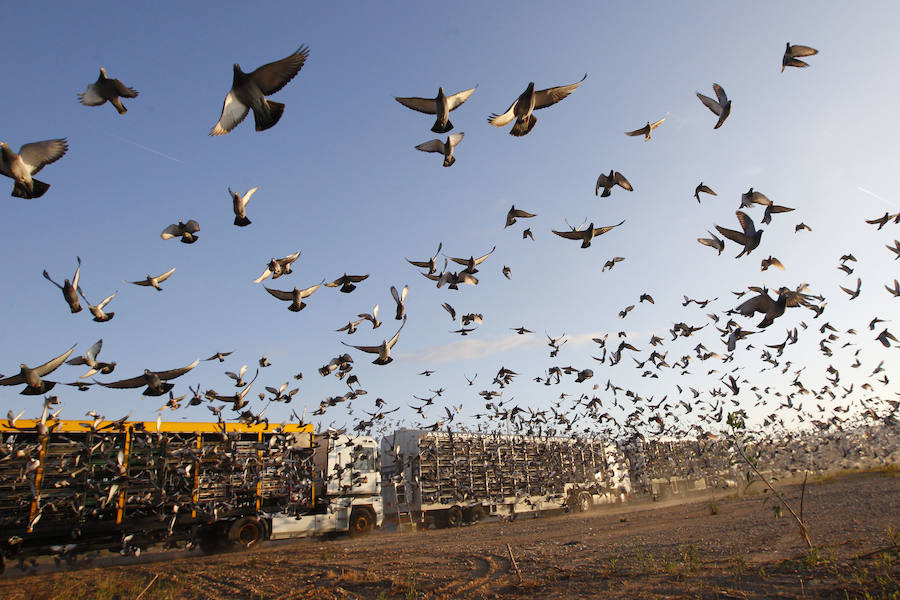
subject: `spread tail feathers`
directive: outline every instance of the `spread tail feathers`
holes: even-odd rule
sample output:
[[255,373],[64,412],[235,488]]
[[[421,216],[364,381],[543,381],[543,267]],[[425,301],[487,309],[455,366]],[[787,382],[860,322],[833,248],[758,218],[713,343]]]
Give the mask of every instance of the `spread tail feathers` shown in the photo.
[[271,128],[279,121],[283,113],[285,104],[266,100],[267,111],[253,110],[254,114],[256,130],[261,131]]
[[532,113],[526,120],[517,120],[510,132],[511,135],[516,136],[523,136],[530,132],[536,124],[537,118]]
[[432,132],[437,133],[445,133],[453,129],[454,126],[450,120],[448,119],[444,125],[441,124],[439,120],[436,120],[431,130]]
[[13,197],[16,197],[28,199],[39,198],[49,189],[50,185],[36,179],[32,179],[32,191],[29,192],[25,185],[18,182],[15,182],[12,194]]

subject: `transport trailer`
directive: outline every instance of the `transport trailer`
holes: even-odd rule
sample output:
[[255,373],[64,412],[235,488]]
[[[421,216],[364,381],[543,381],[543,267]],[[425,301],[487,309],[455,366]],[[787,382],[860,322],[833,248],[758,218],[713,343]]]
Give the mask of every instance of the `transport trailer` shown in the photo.
[[369,437],[351,437],[336,433],[314,434],[312,425],[247,425],[236,423],[169,423],[113,421],[21,421],[0,424],[0,559],[47,555],[67,560],[81,553],[105,549],[129,555],[151,544],[215,551],[228,545],[247,548],[262,540],[340,532],[363,534],[382,524],[382,512],[376,441]]
[[396,524],[409,522],[422,528],[457,526],[465,522],[473,523],[491,515],[513,518],[518,514],[562,510],[585,511],[598,504],[624,501],[631,490],[627,466],[615,445],[603,440],[589,440],[559,437],[545,437],[401,429],[381,439],[383,493],[386,520]]

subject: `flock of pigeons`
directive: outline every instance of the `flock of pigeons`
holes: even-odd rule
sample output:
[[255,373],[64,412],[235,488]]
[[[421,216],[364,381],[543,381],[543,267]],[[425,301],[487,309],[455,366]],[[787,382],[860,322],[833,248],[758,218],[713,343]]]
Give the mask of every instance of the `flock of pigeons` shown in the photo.
[[[784,423],[784,410],[823,429],[842,426],[847,419],[838,415],[852,410],[862,418],[880,422],[895,419],[900,401],[876,394],[875,385],[889,385],[883,363],[874,368],[865,386],[868,398],[853,398],[845,408],[825,409],[822,400],[846,400],[854,390],[840,385],[839,369],[829,365],[829,385],[818,389],[806,387],[801,378],[805,368],[780,359],[787,346],[797,342],[801,332],[794,326],[780,344],[766,345],[759,355],[767,370],[794,371],[791,390],[779,390],[753,385],[743,367],[736,367],[720,376],[721,385],[703,391],[675,384],[672,394],[655,400],[613,384],[612,378],[571,400],[564,394],[546,410],[522,407],[503,397],[503,390],[519,373],[501,366],[488,388],[478,393],[485,401],[485,411],[474,415],[478,429],[499,428],[537,435],[589,435],[599,431],[618,438],[638,431],[676,436],[694,435],[723,424],[727,412],[743,412],[738,396],[742,389],[755,395],[758,405],[778,404],[764,424]],[[701,342],[681,357],[669,357],[665,340],[653,334],[650,355],[638,359],[641,343],[621,332],[611,340],[608,334],[594,339],[597,356],[592,357],[600,366],[615,367],[630,354],[642,377],[658,379],[667,373],[686,375],[703,362],[715,359],[720,367],[732,361],[737,346],[755,332],[734,318],[763,315],[756,328],[767,329],[790,308],[807,308],[817,320],[826,309],[826,298],[802,283],[793,288],[781,287],[773,298],[765,287],[748,287],[753,294],[732,309],[708,314],[709,320],[699,324],[675,323],[670,330],[672,343],[713,325],[726,348],[718,353]],[[98,360],[102,339],[82,355],[71,359],[74,347],[34,368],[22,363],[17,374],[0,378],[0,386],[23,386],[21,394],[42,396],[54,389],[56,382],[46,378],[64,364],[87,366],[90,370],[70,385],[84,392],[94,384],[114,389],[143,389],[144,396],[169,396],[162,410],[206,404],[219,421],[229,403],[238,421],[267,424],[266,409],[272,402],[290,403],[299,390],[286,383],[258,395],[266,407],[251,411],[247,397],[258,375],[245,382],[246,366],[225,373],[236,383],[233,395],[191,388],[192,396],[173,394],[174,380],[193,370],[200,362],[164,371],[150,371],[118,381],[102,381],[94,377],[112,373],[117,363]],[[290,55],[246,73],[235,63],[233,84],[210,136],[226,135],[252,111],[257,132],[277,125],[285,105],[268,99],[295,78],[310,55],[303,45]],[[51,187],[33,176],[65,155],[68,148],[65,138],[23,144],[18,153],[0,141],[0,173],[14,180],[12,196],[29,199],[41,197]],[[752,187],[742,197],[735,230],[721,225],[697,242],[722,253],[730,241],[741,259],[760,247],[763,233],[750,213],[762,209],[758,224],[771,224],[773,217],[795,209],[778,205]],[[512,124],[511,136],[526,136],[538,122],[534,112],[563,101],[585,81],[587,75],[575,83],[538,90],[532,81],[504,113],[489,115],[488,122],[497,128]],[[442,243],[431,258],[407,261],[439,288],[479,284],[476,275],[495,248],[479,256],[445,257],[440,265]],[[441,135],[455,129],[449,114],[469,99],[476,87],[447,95],[441,86],[434,98],[396,97],[402,106],[436,117],[430,130]],[[366,394],[353,370],[353,357],[345,352],[318,368],[322,377],[333,375],[348,385],[345,394],[322,399],[315,415]],[[78,98],[88,107],[110,102],[121,115],[127,111],[121,100],[136,98],[139,93],[101,70],[100,75]],[[264,287],[274,298],[289,303],[288,310],[299,313],[322,285],[350,294],[369,274],[345,274],[332,281],[289,290]],[[92,305],[80,287],[81,258],[72,278],[57,284],[45,270],[43,275],[60,290],[71,313],[79,313],[83,299],[96,322],[108,322],[116,313],[104,311],[115,293]],[[400,290],[391,286],[398,326],[392,336],[372,345],[343,344],[357,351],[374,355],[373,364],[387,366],[406,322],[407,285]],[[829,358],[834,344],[855,344],[857,330],[839,332],[827,322],[813,328],[803,321],[800,330],[823,334],[818,349]],[[715,129],[723,128],[733,107],[721,84],[713,84],[714,98],[697,93],[698,100],[716,116]],[[594,377],[594,369],[555,365],[533,379],[547,386],[560,383],[565,374],[580,384]],[[616,224],[552,230],[555,235],[590,247],[593,239],[625,224],[624,220]],[[418,144],[418,150],[442,154],[444,167],[452,167],[463,132]],[[391,427],[387,416],[401,407],[385,411],[380,397],[367,418],[357,418],[353,431],[373,432]],[[607,198],[616,187],[631,193],[633,186],[622,173],[612,170],[598,176],[594,193]],[[191,220],[166,226],[160,237],[192,244],[198,240],[199,222]],[[300,250],[282,258],[271,258],[256,283],[289,275]],[[808,67],[801,58],[818,54],[812,47],[786,44],[781,67]],[[241,194],[231,191],[235,226],[248,227],[247,206],[258,187]],[[337,331],[350,335],[367,321],[373,330],[382,326],[377,303],[370,313],[360,313]],[[430,424],[418,423],[433,430],[467,427],[457,419],[462,407],[444,406],[444,415]],[[452,332],[465,337],[483,323],[483,314],[460,314],[461,326]],[[161,284],[174,274],[176,268],[129,283],[162,290]],[[652,132],[664,123],[665,117],[624,134],[650,141]],[[512,205],[507,215],[505,228],[537,215]],[[440,387],[411,407],[422,416],[444,391]],[[56,414],[49,411],[59,398],[47,395],[40,423],[50,429]],[[885,327],[873,338],[888,348],[899,341]],[[567,339],[547,335],[551,358],[555,358]],[[866,221],[881,228],[889,223],[900,224],[900,213]],[[626,410],[619,393],[630,399],[631,411],[623,418],[614,417],[610,409]],[[698,204],[702,194],[716,196],[716,192],[701,182],[693,192]],[[772,255],[762,260],[761,269],[785,267]],[[838,267],[850,274],[856,259],[848,253]],[[853,300],[862,292],[860,279],[854,288],[840,287]],[[685,299],[683,307],[695,302],[701,309],[718,299]],[[223,362],[230,352],[217,352],[205,360]],[[687,415],[699,422],[686,429],[678,423]],[[896,280],[885,288],[896,298],[900,294]],[[456,324],[457,311],[446,302],[442,305]],[[612,257],[602,270],[614,268],[624,257]],[[534,333],[524,326],[509,328],[522,336]],[[900,241],[886,247],[900,259]],[[618,313],[624,320],[635,307],[633,303]],[[873,333],[883,321],[876,317],[868,324]],[[646,292],[637,303],[656,303]],[[501,272],[509,279],[512,270],[504,264]],[[811,229],[800,222],[794,232]],[[534,239],[529,227],[521,237]],[[265,356],[259,360],[261,369],[269,364]],[[466,380],[472,387],[478,374]],[[303,422],[305,414],[291,416]],[[733,294],[742,299],[747,290]]]

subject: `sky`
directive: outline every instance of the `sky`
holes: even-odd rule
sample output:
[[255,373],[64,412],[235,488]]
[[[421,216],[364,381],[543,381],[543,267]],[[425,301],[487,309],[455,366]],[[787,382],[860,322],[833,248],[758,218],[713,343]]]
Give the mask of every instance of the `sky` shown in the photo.
[[[570,2],[551,10],[545,4],[502,2],[388,6],[365,3],[267,2],[263,9],[231,2],[208,5],[162,2],[137,6],[97,2],[48,8],[22,2],[5,8],[5,87],[0,135],[15,150],[25,143],[65,136],[69,153],[37,175],[53,187],[39,199],[8,198],[0,254],[3,281],[0,372],[13,375],[21,362],[35,367],[76,345],[73,357],[103,338],[100,359],[118,363],[106,382],[184,366],[220,351],[234,351],[225,362],[207,361],[174,382],[176,395],[189,394],[188,385],[229,395],[237,390],[223,372],[247,365],[252,378],[260,356],[270,359],[249,395],[257,412],[268,405],[255,397],[266,386],[300,387],[291,404],[274,403],[264,413],[274,421],[287,420],[292,410],[321,425],[352,426],[383,397],[392,426],[418,426],[446,418],[444,407],[461,407],[450,427],[505,427],[473,418],[486,411],[479,390],[500,390],[505,405],[546,409],[566,393],[565,411],[580,394],[595,395],[621,423],[634,407],[624,392],[693,405],[698,412],[673,411],[665,420],[684,429],[717,400],[709,395],[731,373],[742,383],[727,409],[743,408],[759,423],[783,402],[797,373],[810,391],[824,388],[830,365],[841,373],[835,397],[796,396],[808,411],[825,421],[845,406],[858,415],[870,398],[896,399],[896,348],[884,349],[874,337],[897,318],[900,301],[885,290],[900,273],[888,248],[900,234],[895,223],[878,230],[864,220],[900,211],[893,175],[900,156],[894,137],[899,82],[883,73],[898,61],[897,3],[872,2],[860,7],[834,2],[786,8],[782,3],[641,3]],[[727,351],[710,318],[740,304],[733,293],[754,286],[797,288],[825,296],[826,310],[818,319],[806,308],[792,308],[765,331],[755,328],[759,318],[733,317],[750,335],[729,361],[693,359],[687,371],[635,367],[656,348],[672,364],[700,343],[723,356]],[[269,131],[255,132],[250,118],[223,137],[210,137],[238,62],[246,72],[288,55],[304,44],[311,53],[298,76],[270,99],[287,105],[281,121]],[[740,195],[751,187],[795,211],[775,216],[754,253],[739,259],[731,241],[721,255],[695,241],[719,225],[736,229]],[[432,138],[432,117],[401,107],[395,96],[433,97],[441,85],[449,93],[478,86],[473,95],[450,115],[456,131],[465,133],[452,168],[413,147]],[[63,418],[80,419],[90,409],[112,418],[154,419],[164,399],[95,386],[85,393],[58,384]],[[521,139],[487,123],[488,114],[504,112],[532,80],[538,89],[573,83],[588,78],[563,102],[536,112],[537,127]],[[322,286],[296,314],[254,282],[270,260],[301,250],[291,275],[263,283],[282,291],[332,280],[345,273],[370,275],[350,295]],[[445,255],[469,258],[497,249],[479,268],[479,285],[440,290],[404,259],[429,259],[440,244]],[[77,255],[82,258],[81,287],[93,303],[116,291],[111,322],[94,323],[87,310],[73,315],[42,270],[59,282],[74,275]],[[83,107],[77,99],[102,68],[140,93],[119,116],[111,106]],[[347,393],[347,384],[316,369],[348,351],[365,395],[311,417],[323,398]],[[408,285],[407,320],[387,366],[372,365],[373,357],[341,344],[376,345],[398,330],[390,287]],[[608,225],[626,222],[583,248],[550,232],[582,224]],[[591,339],[607,334],[613,351],[620,331],[639,349],[614,366],[592,359],[603,352]],[[695,92],[711,95],[716,81],[734,102],[731,115],[721,129]],[[161,230],[181,219],[200,222],[199,241],[191,246],[159,239]],[[1,409],[40,415],[41,397],[20,396],[13,386],[0,388]],[[595,178],[612,168],[626,175],[635,191],[595,197]],[[227,187],[242,192],[257,185],[246,228],[235,227]],[[780,71],[785,42],[815,46],[809,68]],[[566,374],[558,386],[533,381],[554,365],[593,369],[594,377],[581,384]],[[763,344],[779,344],[792,327],[800,328],[800,342],[787,348],[776,369],[759,359]],[[485,316],[478,330],[462,338],[443,304]],[[377,304],[384,324],[374,332],[366,322],[351,336],[334,331]],[[177,268],[161,291],[126,283]],[[164,413],[163,419],[210,420],[203,406]],[[666,117],[649,142],[622,133]],[[46,379],[73,383],[86,369],[65,365]],[[668,329],[678,321],[706,328],[672,342]],[[825,321],[837,330],[830,357],[818,351]],[[512,205],[538,215],[504,229],[506,213]],[[501,366],[519,374],[503,391],[490,383]],[[445,389],[420,419],[410,406]],[[718,193],[697,203],[691,195],[701,180]],[[846,252],[858,258],[849,276],[837,268]],[[776,256],[787,269],[759,270],[767,256]],[[546,336],[568,339],[551,359]],[[858,275],[863,291],[852,301],[839,287],[855,288]],[[713,301],[705,308],[681,305],[685,297]],[[888,385],[869,376],[882,360]],[[788,426],[797,424],[791,408],[780,411]],[[649,408],[638,419],[639,429],[655,430],[647,421]],[[603,264],[616,255],[626,258],[604,273]],[[666,340],[664,348],[648,345],[654,333]],[[871,332],[867,324],[876,316],[887,321]],[[521,337],[511,330],[522,325],[535,333]],[[762,206],[747,211],[759,226]],[[637,302],[643,292],[653,296],[655,304]],[[624,388],[614,398],[605,382]]]

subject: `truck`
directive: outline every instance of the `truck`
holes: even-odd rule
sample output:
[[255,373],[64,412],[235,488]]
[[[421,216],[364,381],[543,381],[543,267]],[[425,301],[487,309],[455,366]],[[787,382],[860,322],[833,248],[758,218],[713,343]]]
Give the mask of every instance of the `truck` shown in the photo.
[[0,560],[50,555],[67,560],[77,554],[104,549],[129,554],[152,544],[214,551],[228,545],[246,549],[263,540],[337,533],[364,534],[382,525],[383,511],[376,439],[365,436],[352,437],[333,431],[314,433],[312,425],[284,425],[224,423],[58,420],[0,422]]
[[419,528],[457,526],[463,523],[475,523],[490,515],[512,518],[523,513],[536,514],[549,511],[586,511],[596,504],[623,502],[632,492],[626,462],[616,445],[606,440],[481,433],[456,433],[445,431],[400,429],[383,437],[381,443],[382,474],[385,521],[395,525],[408,523]]

